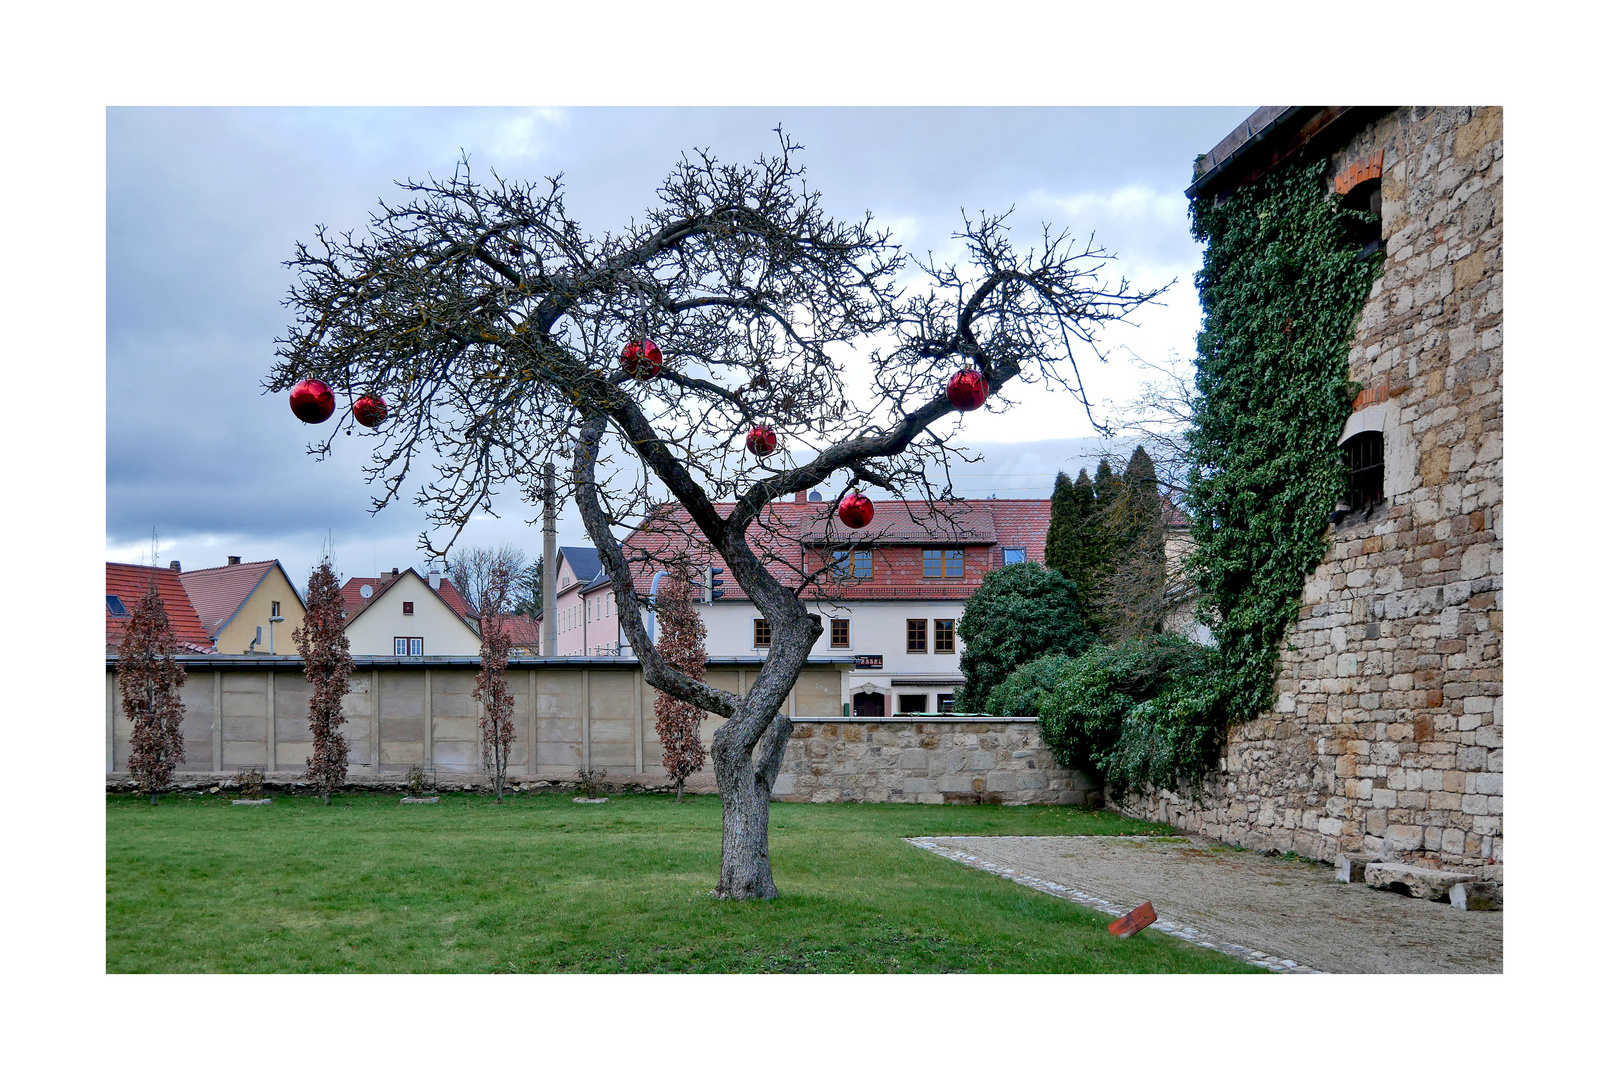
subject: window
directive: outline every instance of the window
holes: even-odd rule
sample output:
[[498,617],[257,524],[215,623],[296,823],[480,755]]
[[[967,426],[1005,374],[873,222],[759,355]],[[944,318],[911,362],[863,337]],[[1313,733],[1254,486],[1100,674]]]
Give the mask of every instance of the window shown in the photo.
[[849,619],[832,619],[830,630],[830,647],[835,648],[842,648],[846,649],[850,647]]
[[404,601],[403,604],[403,615],[410,616],[414,614],[414,602]]
[[772,642],[771,631],[767,619],[756,619],[752,621],[754,626],[753,635],[754,649],[769,648]]
[[935,653],[955,653],[955,619],[935,619],[933,627],[933,644]]
[[271,601],[271,616],[276,618],[281,616],[281,602],[277,601]]
[[873,575],[872,552],[868,551],[835,551],[829,553],[829,563],[834,573],[840,576],[870,579]]
[[902,694],[897,697],[898,713],[921,713],[927,710],[927,694],[910,695]]
[[107,595],[106,600],[107,610],[114,616],[127,616],[129,613],[120,598],[114,595]]
[[1346,504],[1351,511],[1370,508],[1384,501],[1383,496],[1384,466],[1383,433],[1379,431],[1362,431],[1346,441],[1341,447],[1347,478]]
[[923,569],[924,577],[935,577],[958,578],[963,576],[963,552],[959,549],[947,550],[923,550]]
[[1004,565],[1010,565],[1026,561],[1026,549],[1020,548],[1003,548],[1004,561]]
[[1377,178],[1360,182],[1344,195],[1340,203],[1342,209],[1354,212],[1342,221],[1348,240],[1358,248],[1358,257],[1365,257],[1380,249],[1382,239],[1382,207],[1381,180]]
[[394,655],[399,656],[422,656],[422,637],[394,637]]
[[942,693],[937,696],[937,711],[941,714],[948,714],[953,712],[953,705],[954,693],[948,694]]
[[927,653],[927,620],[917,619],[919,620],[907,620],[907,651],[911,653]]

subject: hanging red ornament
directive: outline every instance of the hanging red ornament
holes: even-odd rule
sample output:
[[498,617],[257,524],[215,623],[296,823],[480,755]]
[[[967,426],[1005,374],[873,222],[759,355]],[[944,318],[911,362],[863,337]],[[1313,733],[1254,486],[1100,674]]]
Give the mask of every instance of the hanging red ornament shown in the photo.
[[969,368],[955,373],[948,382],[947,391],[948,401],[959,411],[972,411],[982,406],[988,395],[988,387],[981,373],[977,369]]
[[355,402],[352,409],[353,415],[357,422],[366,427],[372,428],[377,426],[387,418],[388,410],[385,401],[379,395],[365,395]]
[[621,358],[623,368],[636,379],[643,381],[656,377],[661,370],[663,359],[661,351],[650,339],[639,342],[633,341],[626,346]]
[[746,439],[746,446],[750,453],[757,457],[763,458],[774,452],[777,446],[777,437],[773,429],[767,425],[758,425],[751,430]]
[[841,501],[839,508],[839,517],[844,524],[853,529],[863,528],[872,521],[875,513],[872,501],[858,492],[852,492]]
[[306,379],[296,384],[290,391],[290,406],[294,414],[305,423],[318,424],[330,418],[335,409],[335,397],[330,387],[322,381],[315,379]]

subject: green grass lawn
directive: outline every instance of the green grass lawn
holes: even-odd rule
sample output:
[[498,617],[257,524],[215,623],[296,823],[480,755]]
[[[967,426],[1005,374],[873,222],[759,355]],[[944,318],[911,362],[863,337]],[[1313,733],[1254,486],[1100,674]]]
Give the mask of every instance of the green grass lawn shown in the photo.
[[720,813],[717,797],[615,796],[606,805],[575,805],[567,794],[517,795],[500,807],[483,795],[444,795],[440,804],[403,806],[394,795],[350,794],[325,807],[318,798],[277,796],[271,807],[233,807],[226,796],[167,795],[156,808],[137,795],[107,797],[107,971],[131,972],[1248,972],[1256,969],[1150,930],[1121,942],[1104,929],[1111,918],[906,845],[902,836],[1161,833],[1168,828],[1069,807],[774,804],[770,850],[781,899],[767,903],[723,903],[709,895],[719,873]]

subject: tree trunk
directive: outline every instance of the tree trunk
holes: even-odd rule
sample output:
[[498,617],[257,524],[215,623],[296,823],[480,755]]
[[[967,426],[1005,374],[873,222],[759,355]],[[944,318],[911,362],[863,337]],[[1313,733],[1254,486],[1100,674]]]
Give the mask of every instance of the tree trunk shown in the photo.
[[323,802],[325,806],[329,806],[331,803],[331,793],[327,788],[323,793]]
[[683,785],[683,780],[678,779],[676,783],[676,800],[678,803],[682,801]]
[[150,801],[152,806],[158,805],[158,796],[155,792],[150,795]]
[[769,803],[771,791],[792,726],[790,718],[775,715],[752,751],[745,750],[739,742],[721,739],[722,731],[716,733],[712,749],[723,809],[723,836],[720,879],[716,891],[717,898],[738,900],[773,899],[780,895],[773,881],[768,846]]

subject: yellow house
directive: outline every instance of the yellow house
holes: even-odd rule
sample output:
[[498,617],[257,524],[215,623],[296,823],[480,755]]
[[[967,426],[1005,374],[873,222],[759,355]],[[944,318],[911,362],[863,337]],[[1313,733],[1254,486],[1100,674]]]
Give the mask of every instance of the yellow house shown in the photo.
[[230,556],[225,566],[179,573],[179,580],[219,654],[297,655],[290,630],[301,626],[305,613],[304,603],[278,560],[242,563],[238,556]]

